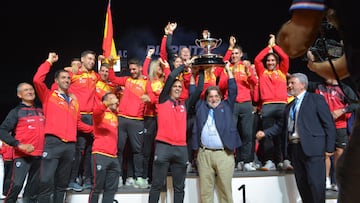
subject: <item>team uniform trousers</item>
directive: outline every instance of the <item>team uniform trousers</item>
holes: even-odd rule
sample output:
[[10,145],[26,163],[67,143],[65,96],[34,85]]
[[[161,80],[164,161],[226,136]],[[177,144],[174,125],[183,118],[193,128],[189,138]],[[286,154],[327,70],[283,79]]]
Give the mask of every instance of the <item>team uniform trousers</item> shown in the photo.
[[199,176],[200,184],[200,190],[201,198],[200,198],[202,202],[214,202],[214,190],[213,186],[216,185],[217,186],[218,196],[219,203],[233,203],[232,192],[232,181],[235,163],[234,160],[234,152],[225,149],[217,150],[212,150],[203,148],[199,148],[197,159],[198,172],[202,175]]
[[244,163],[248,163],[253,161],[254,159],[254,148],[255,144],[253,128],[249,126],[253,126],[255,121],[254,108],[251,101],[247,101],[249,102],[235,103],[234,106],[234,112],[233,112],[235,124],[236,125],[241,138],[242,144],[240,148],[239,146],[236,150],[236,164],[240,161],[244,161]]
[[65,193],[67,188],[73,162],[75,151],[75,142],[64,142],[57,137],[47,134],[45,137],[45,142],[42,160],[40,170],[40,177],[39,192],[38,203],[47,203],[51,202],[51,196],[53,193],[53,199],[52,203],[64,203]]
[[[259,145],[258,155],[260,162],[261,160],[264,164],[267,160],[271,160],[273,161],[277,164],[283,161],[284,157],[283,156],[283,148],[284,144],[282,140],[282,136],[276,136],[274,137],[264,137],[264,138],[260,140]],[[264,104],[262,107],[261,111],[261,115],[262,129],[266,129],[273,126],[277,121],[281,120],[283,116],[283,112],[285,108],[286,104],[278,103],[271,103],[269,104]]]
[[183,203],[184,198],[184,194],[186,172],[186,168],[188,160],[187,146],[178,146],[172,145],[162,142],[156,141],[155,148],[154,160],[153,165],[153,177],[151,187],[149,195],[149,203],[158,203],[161,191],[166,183],[167,174],[169,167],[172,174],[173,185],[174,191],[174,203]]
[[100,194],[103,190],[103,194],[102,201],[104,203],[110,203],[114,202],[114,197],[118,187],[120,172],[120,164],[117,158],[104,155],[100,154],[92,154],[91,164],[92,168],[92,172],[94,177],[94,181],[93,188],[89,196],[89,203],[98,203]]
[[2,192],[3,196],[6,196],[8,190],[10,186],[11,180],[12,169],[14,160],[3,160],[4,167],[4,171],[3,174],[4,172],[3,183],[3,190]]
[[155,138],[157,131],[157,117],[151,117],[149,116],[144,118],[144,126],[145,130],[144,135],[143,154],[144,154],[143,174],[143,178],[147,178],[147,177],[151,178],[151,171],[152,161],[154,150],[154,144]]
[[[75,152],[75,159],[74,159],[70,178],[70,182],[74,182],[79,175],[81,179],[83,174],[84,176],[86,181],[88,181],[92,180],[91,167],[91,151],[93,140],[93,135],[88,133],[84,133],[79,131],[77,131],[77,138]],[[92,114],[81,114],[81,121],[89,125],[92,125]]]
[[9,173],[12,174],[11,179],[10,186],[7,192],[5,202],[10,203],[17,203],[18,196],[22,189],[24,183],[28,174],[27,182],[26,186],[24,190],[23,198],[28,200],[30,202],[36,202],[37,191],[36,189],[38,186],[41,158],[42,157],[36,156],[29,156],[27,157],[16,158],[13,163],[12,172]]
[[118,159],[120,164],[122,164],[123,160],[123,155],[122,155],[126,142],[127,138],[129,138],[130,143],[132,152],[133,154],[134,176],[137,177],[143,177],[143,163],[144,159],[143,150],[144,128],[144,122],[143,120],[139,120],[126,118],[119,116],[118,118],[119,122],[118,129]]
[[192,147],[192,131],[194,124],[195,118],[195,114],[188,113],[187,116],[187,123],[186,128],[187,126],[186,133],[186,140],[188,151],[189,164],[196,167],[194,153]]

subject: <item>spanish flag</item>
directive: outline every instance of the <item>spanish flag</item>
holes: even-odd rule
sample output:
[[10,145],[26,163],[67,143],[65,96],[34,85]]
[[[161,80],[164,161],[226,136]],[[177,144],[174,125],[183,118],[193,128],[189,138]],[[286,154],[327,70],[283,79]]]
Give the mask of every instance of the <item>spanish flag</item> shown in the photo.
[[112,56],[116,61],[117,59],[118,61],[119,57],[117,54],[113,37],[113,28],[111,10],[111,5],[110,1],[112,0],[109,0],[108,7],[107,5],[107,10],[105,22],[104,36],[102,48],[103,50],[103,56],[104,54],[105,58],[109,58],[109,56]]

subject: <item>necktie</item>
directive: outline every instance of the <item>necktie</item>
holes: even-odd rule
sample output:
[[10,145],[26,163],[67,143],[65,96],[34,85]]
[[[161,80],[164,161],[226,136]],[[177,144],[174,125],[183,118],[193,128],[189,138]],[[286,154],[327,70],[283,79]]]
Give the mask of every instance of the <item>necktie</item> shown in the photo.
[[213,109],[210,109],[209,112],[209,116],[211,119],[212,125],[214,122],[214,113]]
[[292,106],[291,107],[289,114],[291,115],[289,115],[291,119],[289,122],[289,128],[288,128],[290,133],[293,134],[295,131],[295,127],[296,111],[298,103],[298,100],[296,96]]
[[299,98],[295,97],[294,102],[291,108],[290,114],[291,118],[295,121],[296,116],[296,112],[298,103],[298,99]]

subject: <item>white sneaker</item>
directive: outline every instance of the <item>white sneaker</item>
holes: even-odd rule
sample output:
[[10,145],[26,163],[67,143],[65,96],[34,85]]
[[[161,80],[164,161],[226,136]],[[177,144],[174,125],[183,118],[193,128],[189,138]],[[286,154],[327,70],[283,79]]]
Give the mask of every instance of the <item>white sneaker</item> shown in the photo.
[[132,178],[134,177],[128,177],[125,182],[125,185],[128,186],[133,186],[135,182],[136,181]]
[[244,163],[245,162],[242,161],[238,162],[238,163],[236,167],[236,170],[241,171],[243,170]]
[[149,179],[148,176],[145,180],[145,182],[148,186],[149,187],[152,185],[150,184],[149,183]]
[[326,177],[326,190],[332,190],[332,186],[331,182],[330,177]]
[[243,171],[256,171],[256,169],[251,162],[249,163],[245,163],[243,167]]
[[133,183],[133,187],[143,189],[149,188],[149,185],[147,184],[148,182],[147,180],[141,177],[137,177],[137,178],[134,184]]
[[261,166],[261,164],[255,162],[251,162],[252,166],[256,169],[259,169]]
[[274,163],[270,160],[268,160],[264,166],[260,168],[260,170],[265,171],[275,171],[276,169],[276,167]]
[[123,179],[121,175],[119,178],[118,188],[122,187],[123,185]]
[[336,184],[332,184],[332,190],[336,192],[338,192],[338,186]]
[[187,173],[195,173],[196,172],[196,168],[195,167],[192,163],[188,162],[187,163]]
[[282,165],[281,169],[287,171],[292,171],[294,169],[293,166],[292,166],[290,161],[288,160],[284,160],[283,164]]

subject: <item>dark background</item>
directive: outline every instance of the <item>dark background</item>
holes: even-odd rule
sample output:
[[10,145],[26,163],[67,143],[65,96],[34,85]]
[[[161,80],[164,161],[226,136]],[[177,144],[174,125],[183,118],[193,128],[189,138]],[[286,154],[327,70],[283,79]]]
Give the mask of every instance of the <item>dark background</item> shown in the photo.
[[[194,40],[201,37],[202,30],[207,29],[211,32],[211,37],[223,39],[221,50],[226,50],[229,37],[233,35],[237,38],[237,42],[241,45],[251,61],[261,49],[267,45],[270,33],[276,34],[282,24],[291,17],[288,10],[291,0],[271,1],[220,1],[216,3],[208,1],[170,1],[158,3],[151,1],[130,1],[112,0],[111,4],[114,30],[114,38],[117,50],[128,50],[128,58],[137,57],[142,60],[146,55],[146,48],[148,44],[159,44],[164,32],[164,26],[169,22],[177,22],[178,26],[174,34],[174,45],[194,45]],[[54,65],[52,70],[56,70],[69,65],[72,57],[80,57],[81,52],[88,49],[100,54],[102,53],[102,43],[107,0],[59,0],[9,1],[2,1],[1,11],[2,39],[1,47],[2,49],[0,90],[2,95],[0,101],[0,122],[2,121],[10,109],[17,105],[19,101],[16,95],[16,85],[21,82],[32,82],[32,78],[37,68],[47,57],[49,51],[56,51],[59,56],[59,61]],[[290,66],[290,72],[307,69],[297,60]],[[49,81],[53,80],[53,74],[49,74]]]

